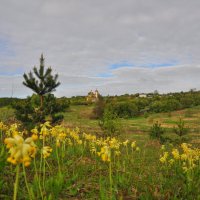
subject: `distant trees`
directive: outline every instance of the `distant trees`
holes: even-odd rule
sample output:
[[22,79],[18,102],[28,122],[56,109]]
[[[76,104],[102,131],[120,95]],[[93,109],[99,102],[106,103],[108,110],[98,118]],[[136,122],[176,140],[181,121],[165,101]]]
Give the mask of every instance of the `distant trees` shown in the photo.
[[110,110],[118,116],[118,117],[123,118],[130,118],[141,115],[145,114],[145,116],[148,116],[148,113],[152,113],[169,112],[178,110],[188,108],[195,106],[200,105],[200,91],[192,91],[194,92],[189,92],[173,93],[162,95],[152,93],[146,96],[148,97],[145,98],[141,98],[137,95],[130,95],[114,96],[104,97],[105,101],[105,105],[104,106],[105,108],[110,107]]
[[21,99],[15,98],[2,97],[1,99],[0,97],[0,109],[1,107],[10,106],[17,101],[21,101]]
[[122,102],[118,103],[115,103],[113,106],[113,111],[115,112],[118,117],[123,118],[130,118],[138,115],[138,108],[136,104],[131,102]]
[[181,103],[177,100],[172,98],[170,99],[158,100],[151,103],[149,107],[150,111],[158,113],[161,112],[168,112],[180,109],[181,107]]

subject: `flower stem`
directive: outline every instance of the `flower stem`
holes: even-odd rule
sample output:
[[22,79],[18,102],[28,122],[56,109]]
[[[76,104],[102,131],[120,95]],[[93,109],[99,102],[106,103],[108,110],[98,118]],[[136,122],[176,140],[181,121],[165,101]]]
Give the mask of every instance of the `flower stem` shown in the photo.
[[43,195],[41,187],[40,181],[37,170],[35,159],[35,156],[34,159],[34,167],[35,171],[38,184],[40,193],[41,193],[41,196],[42,200],[43,200]]
[[60,161],[59,157],[58,152],[58,147],[56,145],[56,155],[58,163],[58,169],[60,175],[61,173]]
[[19,171],[20,167],[19,169],[19,163],[16,167],[16,177],[14,185],[14,191],[13,200],[16,200],[17,198],[17,194],[19,179]]
[[23,169],[24,178],[27,190],[29,195],[29,199],[33,199],[32,198],[28,184],[26,174],[24,163],[23,165],[22,163]]
[[43,158],[43,188],[45,188],[45,179],[46,173],[45,162],[45,158]]
[[109,163],[109,173],[110,187],[110,199],[112,199],[112,169],[111,160]]

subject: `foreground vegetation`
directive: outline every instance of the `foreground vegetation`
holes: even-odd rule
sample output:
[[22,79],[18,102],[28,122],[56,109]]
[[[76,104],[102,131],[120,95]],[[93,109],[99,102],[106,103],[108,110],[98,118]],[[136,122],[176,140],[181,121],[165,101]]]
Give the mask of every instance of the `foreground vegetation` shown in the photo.
[[[0,170],[1,170],[0,185],[1,189],[0,198],[5,199],[12,199],[13,197],[19,199],[125,199],[199,199],[200,152],[197,144],[188,144],[184,143],[179,145],[168,143],[162,146],[158,140],[151,140],[147,134],[139,134],[125,130],[119,137],[106,137],[101,134],[97,135],[82,131],[87,127],[77,128],[67,128],[65,125],[52,127],[47,122],[29,132],[20,129],[18,125],[14,124],[7,126],[1,123]],[[146,119],[139,118],[134,121],[142,126]],[[91,124],[95,129],[95,120],[88,120]],[[133,124],[134,120],[131,121],[125,120],[129,123]],[[82,116],[86,121],[85,116]]]

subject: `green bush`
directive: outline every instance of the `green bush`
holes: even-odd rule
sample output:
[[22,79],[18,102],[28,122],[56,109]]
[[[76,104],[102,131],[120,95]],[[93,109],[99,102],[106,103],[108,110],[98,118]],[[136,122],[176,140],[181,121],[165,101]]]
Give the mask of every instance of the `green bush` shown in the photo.
[[182,136],[188,133],[189,129],[185,127],[185,122],[180,118],[178,122],[176,123],[176,127],[174,127],[174,130],[175,134],[180,135],[178,136]]
[[159,141],[162,135],[163,135],[165,131],[161,126],[161,123],[160,125],[158,121],[154,123],[150,130],[150,137],[153,139],[159,139]]
[[105,107],[105,103],[103,97],[99,95],[99,99],[98,100],[95,104],[95,106],[93,110],[92,117],[92,118],[97,119],[101,119],[103,116],[104,111]]
[[38,95],[34,94],[30,97],[29,97],[25,100],[20,102],[16,102],[13,106],[15,109],[15,114],[17,119],[22,122],[24,126],[28,129],[30,129],[37,125],[46,121],[49,121],[54,124],[55,123],[59,122],[63,119],[63,115],[58,113],[66,111],[65,110],[69,107],[69,103],[63,99],[57,100],[52,93],[44,96],[43,107],[42,111],[40,108],[40,98]]
[[129,102],[121,102],[123,103],[118,103],[114,104],[113,109],[115,113],[116,113],[118,117],[123,118],[131,118],[138,115],[139,113],[137,105],[133,103]]
[[103,117],[99,122],[99,125],[106,135],[110,136],[117,135],[119,134],[121,129],[121,125],[117,116],[117,115],[110,110],[108,109],[107,108],[104,112]]
[[165,133],[167,134],[163,134],[160,139],[161,142],[164,143],[180,144],[184,142],[189,142],[191,138],[188,136],[178,136],[177,134],[173,133]]
[[175,99],[174,99],[170,98],[172,99],[167,99],[155,101],[150,105],[150,111],[158,113],[161,112],[168,112],[180,109],[181,107],[181,105],[179,101]]

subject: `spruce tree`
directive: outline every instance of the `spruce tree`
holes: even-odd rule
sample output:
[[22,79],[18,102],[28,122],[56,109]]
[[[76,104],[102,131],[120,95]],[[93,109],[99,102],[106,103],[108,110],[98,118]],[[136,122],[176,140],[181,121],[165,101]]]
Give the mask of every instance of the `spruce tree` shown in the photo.
[[13,106],[15,109],[16,118],[21,121],[26,128],[30,129],[39,124],[43,123],[47,120],[53,123],[58,123],[63,119],[63,115],[58,112],[62,112],[69,107],[69,102],[64,100],[57,100],[51,92],[55,91],[56,87],[60,86],[60,82],[58,82],[58,74],[52,75],[52,71],[51,66],[45,69],[44,62],[44,58],[42,53],[40,59],[40,64],[39,68],[34,67],[33,70],[28,73],[23,75],[24,79],[23,84],[27,87],[34,91],[35,94],[22,101],[14,103]]
[[41,54],[40,63],[40,67],[38,70],[35,66],[33,69],[33,73],[31,70],[28,74],[23,73],[25,74],[23,76],[25,80],[24,79],[23,84],[27,87],[31,89],[37,94],[40,96],[40,107],[42,111],[43,107],[44,95],[52,92],[56,90],[54,89],[60,85],[60,82],[57,81],[58,77],[58,74],[52,75],[52,71],[51,67],[48,67],[45,71],[44,63],[44,59],[43,54]]

